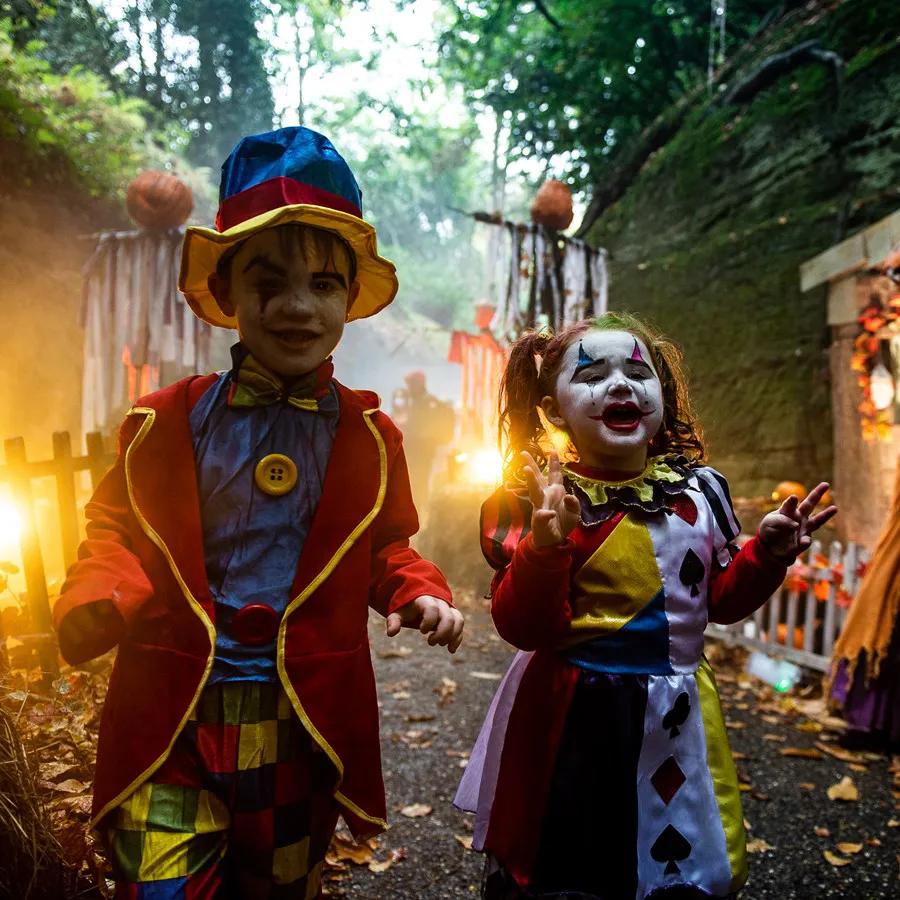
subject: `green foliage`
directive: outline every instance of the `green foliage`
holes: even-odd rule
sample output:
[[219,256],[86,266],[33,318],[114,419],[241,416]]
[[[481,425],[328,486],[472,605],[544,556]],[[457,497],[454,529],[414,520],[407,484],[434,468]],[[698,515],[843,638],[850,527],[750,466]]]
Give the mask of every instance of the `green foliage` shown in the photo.
[[[462,85],[471,104],[502,112],[509,127],[512,156],[549,158],[556,154],[568,154],[568,179],[579,186],[598,180],[612,157],[688,89],[702,82],[708,63],[710,5],[704,0],[558,0],[542,3],[499,0],[445,0],[454,12],[453,25],[443,33],[441,68],[445,75]],[[772,4],[760,0],[729,4],[726,55],[746,39]]]
[[0,172],[0,179],[12,177],[19,184],[31,182],[50,183],[78,182],[93,195],[114,195],[133,177],[143,158],[146,123],[142,115],[143,105],[139,100],[117,98],[101,78],[91,72],[74,69],[65,76],[54,74],[48,62],[35,55],[39,45],[32,45],[24,51],[15,47],[9,20],[0,19],[0,143],[4,158],[16,162]]

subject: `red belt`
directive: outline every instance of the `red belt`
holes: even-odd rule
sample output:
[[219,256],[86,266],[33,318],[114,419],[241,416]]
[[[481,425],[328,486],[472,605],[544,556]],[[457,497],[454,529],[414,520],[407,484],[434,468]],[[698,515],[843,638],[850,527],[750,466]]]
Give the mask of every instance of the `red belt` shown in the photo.
[[255,603],[242,607],[235,615],[232,621],[232,633],[236,640],[245,645],[252,646],[262,646],[274,639],[277,634],[280,622],[280,617],[276,610],[267,604]]

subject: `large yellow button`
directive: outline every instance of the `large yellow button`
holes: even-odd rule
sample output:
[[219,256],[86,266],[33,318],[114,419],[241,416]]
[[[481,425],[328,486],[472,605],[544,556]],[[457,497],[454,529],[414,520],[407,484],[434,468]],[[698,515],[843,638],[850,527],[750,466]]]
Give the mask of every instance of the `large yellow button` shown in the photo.
[[281,496],[291,491],[297,483],[298,474],[296,465],[290,458],[282,454],[271,454],[266,456],[257,464],[254,475],[256,484],[264,493],[274,496]]

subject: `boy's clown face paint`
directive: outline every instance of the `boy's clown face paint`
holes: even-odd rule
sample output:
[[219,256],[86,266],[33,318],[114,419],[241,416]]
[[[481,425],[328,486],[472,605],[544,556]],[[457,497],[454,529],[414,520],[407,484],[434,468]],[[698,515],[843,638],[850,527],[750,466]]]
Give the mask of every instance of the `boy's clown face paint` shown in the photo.
[[236,253],[231,262],[229,279],[218,299],[221,306],[237,318],[240,339],[254,357],[273,372],[284,377],[303,375],[317,368],[331,355],[342,335],[349,301],[355,294],[358,285],[352,283],[350,256],[325,236],[325,241],[302,241],[299,231],[267,229],[249,238]]
[[614,468],[644,468],[647,446],[659,429],[663,419],[662,387],[656,370],[648,360],[652,358],[646,346],[628,331],[590,331],[567,349],[557,380],[554,398],[545,398],[544,410],[551,422],[567,431],[583,463]]

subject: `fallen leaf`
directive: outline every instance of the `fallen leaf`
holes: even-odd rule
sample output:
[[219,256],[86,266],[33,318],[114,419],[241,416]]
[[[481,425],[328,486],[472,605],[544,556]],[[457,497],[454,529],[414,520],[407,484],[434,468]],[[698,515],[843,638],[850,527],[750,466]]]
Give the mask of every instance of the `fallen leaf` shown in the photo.
[[459,835],[455,834],[454,837],[466,850],[472,850],[473,837],[470,835]]
[[751,796],[755,799],[759,801],[765,802],[769,800],[770,798],[768,794],[759,792],[753,792]]
[[745,723],[739,721],[726,719],[725,723],[727,728],[738,729],[742,729],[746,727]]
[[741,711],[749,709],[749,704],[747,703],[739,703],[735,705],[735,709]]
[[849,776],[844,776],[839,783],[831,786],[827,790],[827,795],[831,801],[840,800],[849,802],[858,800],[859,794],[858,790],[853,781]]
[[738,785],[741,792],[747,792],[751,790],[751,785],[746,783],[742,783]]
[[501,673],[494,673],[478,671],[472,671],[468,674],[474,678],[485,680],[502,680],[503,676]]
[[377,652],[378,657],[382,659],[403,658],[409,657],[412,653],[412,648],[402,646]]
[[408,858],[408,851],[404,848],[394,848],[389,853],[389,858],[394,862],[398,862],[404,860]]
[[823,854],[825,858],[832,866],[841,867],[850,864],[851,860],[840,857],[828,850],[824,850]]
[[753,758],[744,753],[738,752],[733,752],[731,757],[735,760],[744,760],[751,759]]
[[776,848],[763,839],[758,838],[747,842],[746,849],[748,853],[756,853],[772,851]]
[[337,861],[349,861],[359,865],[365,865],[371,863],[374,859],[373,849],[365,843],[359,843],[335,833],[332,837],[329,847],[329,855]]
[[857,763],[850,763],[849,768],[854,771],[861,772],[866,772],[869,770],[865,764]]
[[433,691],[439,694],[438,704],[442,706],[445,705],[451,701],[458,688],[458,683],[452,679],[444,677],[440,686]]
[[795,728],[800,731],[806,733],[818,734],[822,731],[824,726],[820,723],[811,720],[795,725]]
[[823,754],[818,750],[811,748],[801,748],[790,747],[779,750],[780,755],[788,757],[796,757],[812,759],[824,759]]
[[410,714],[406,716],[409,723],[420,723],[432,721],[437,717],[435,715],[427,714]]
[[807,782],[798,783],[800,788],[806,790],[813,790],[817,787],[815,783]]
[[411,818],[425,817],[429,815],[433,812],[433,808],[425,804],[415,803],[403,807],[400,811],[401,815]]
[[368,864],[368,870],[376,874],[380,874],[388,870],[393,864],[393,860],[388,859],[383,861],[373,861]]
[[392,695],[393,699],[399,701],[406,700],[410,699],[410,693],[406,691],[399,691]]
[[815,746],[820,750],[832,757],[841,761],[851,763],[856,763],[865,761],[865,757],[863,754],[846,750],[836,746],[832,746],[821,741],[816,741]]
[[762,736],[765,741],[782,743],[786,742],[787,738],[785,736],[774,734],[769,733]]
[[745,818],[743,820],[744,827],[747,832],[751,831],[752,827],[749,821]]
[[462,769],[468,768],[467,767],[470,761],[467,759],[461,759],[458,763],[458,767]]
[[824,827],[816,826],[814,830],[817,837],[830,837],[831,833],[829,829]]
[[900,820],[891,818],[887,823],[887,827],[891,828],[895,828],[900,827]]
[[842,853],[846,855],[854,855],[858,853],[862,850],[864,845],[862,843],[842,842],[837,844],[837,849]]
[[387,693],[394,693],[399,691],[408,690],[411,686],[410,680],[404,680],[400,681],[387,683],[383,686],[383,690]]
[[79,794],[83,793],[89,789],[90,785],[74,779],[69,779],[51,786],[53,790],[69,794]]
[[465,751],[449,749],[445,750],[445,754],[450,757],[464,759],[468,759],[470,756],[470,751]]
[[879,839],[875,838],[871,838],[866,842],[871,846],[879,847],[883,844]]
[[782,720],[779,717],[770,715],[764,715],[760,718],[766,723],[772,725],[778,725],[782,724]]

